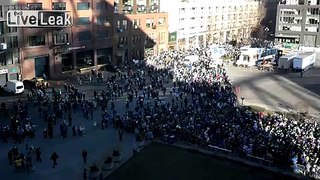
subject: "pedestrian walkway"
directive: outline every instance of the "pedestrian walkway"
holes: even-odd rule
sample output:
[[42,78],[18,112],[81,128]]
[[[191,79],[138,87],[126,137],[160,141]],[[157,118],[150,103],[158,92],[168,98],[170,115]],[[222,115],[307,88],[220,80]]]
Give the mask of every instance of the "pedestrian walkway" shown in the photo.
[[[59,123],[55,126],[54,133],[54,137],[52,140],[43,138],[42,129],[46,127],[46,123],[43,122],[42,118],[38,118],[37,108],[30,108],[29,112],[34,122],[37,126],[36,136],[34,140],[31,140],[27,143],[36,147],[40,147],[42,152],[42,163],[34,162],[35,168],[35,172],[28,174],[25,172],[16,172],[13,166],[9,165],[9,161],[7,157],[7,153],[13,146],[13,142],[11,141],[7,144],[1,143],[0,154],[1,167],[0,175],[1,179],[13,179],[36,180],[36,179],[43,180],[59,180],[82,179],[82,171],[84,167],[87,167],[94,163],[99,163],[112,154],[113,150],[120,148],[123,155],[123,159],[127,159],[132,156],[133,145],[135,141],[134,135],[125,133],[122,142],[118,142],[118,130],[112,127],[102,130],[98,127],[93,127],[93,120],[88,120],[83,117],[81,113],[73,114],[73,125],[83,125],[86,129],[86,133],[83,137],[77,136],[72,136],[71,129],[70,127],[68,131],[68,136],[65,140],[60,136],[59,129]],[[57,152],[59,157],[58,161],[58,165],[56,168],[52,168],[52,162],[50,161],[50,157],[53,152]],[[123,100],[118,100],[115,104],[117,110],[121,113],[123,113],[125,109]],[[81,153],[84,148],[88,153],[88,161],[87,166],[83,164]],[[94,114],[94,119],[98,122],[100,122],[101,111],[97,110]],[[26,154],[25,143],[16,145],[20,151]]]

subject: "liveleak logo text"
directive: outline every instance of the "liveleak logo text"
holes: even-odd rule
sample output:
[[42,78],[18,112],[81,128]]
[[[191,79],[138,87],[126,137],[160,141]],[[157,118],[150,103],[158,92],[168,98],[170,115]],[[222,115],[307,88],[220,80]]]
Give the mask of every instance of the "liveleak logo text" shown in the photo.
[[73,25],[72,18],[72,16],[66,11],[41,11],[21,10],[9,10],[7,13],[7,25],[10,27],[69,27]]

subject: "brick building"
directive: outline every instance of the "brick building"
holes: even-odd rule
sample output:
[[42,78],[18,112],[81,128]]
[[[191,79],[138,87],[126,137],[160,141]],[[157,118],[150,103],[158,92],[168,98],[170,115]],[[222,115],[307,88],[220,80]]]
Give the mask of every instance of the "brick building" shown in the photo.
[[[100,0],[18,0],[17,5],[12,5],[7,9],[42,10],[65,10],[70,12],[73,17],[73,26],[61,28],[20,28],[19,37],[19,54],[22,72],[22,80],[45,75],[53,79],[59,77],[65,73],[77,71],[87,71],[94,68],[97,69],[107,64],[121,64],[125,60],[143,58],[146,46],[153,54],[166,49],[167,39],[167,25],[166,27],[167,14],[156,11],[155,4],[153,0],[128,1]],[[138,9],[143,7],[145,11]],[[146,6],[141,5],[144,1]],[[131,8],[128,3],[131,3]]]

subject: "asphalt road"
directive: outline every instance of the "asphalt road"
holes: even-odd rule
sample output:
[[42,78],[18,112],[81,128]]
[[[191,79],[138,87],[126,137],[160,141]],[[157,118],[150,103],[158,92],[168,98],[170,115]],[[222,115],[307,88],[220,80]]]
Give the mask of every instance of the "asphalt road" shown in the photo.
[[275,72],[261,71],[254,69],[247,69],[240,67],[228,67],[228,73],[232,82],[235,87],[240,87],[240,91],[237,96],[245,98],[243,102],[246,105],[257,105],[271,110],[280,111],[308,112],[314,116],[320,116],[320,69],[315,69],[309,70],[301,79],[300,74],[294,73],[283,74]]

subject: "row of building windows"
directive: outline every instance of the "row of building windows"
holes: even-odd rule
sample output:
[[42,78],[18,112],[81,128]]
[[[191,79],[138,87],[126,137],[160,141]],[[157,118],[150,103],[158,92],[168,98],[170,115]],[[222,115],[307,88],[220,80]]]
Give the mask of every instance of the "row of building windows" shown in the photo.
[[8,49],[13,48],[17,48],[19,46],[18,37],[19,36],[9,36],[5,37],[0,37],[0,43],[6,43],[7,45],[7,47]]
[[9,65],[16,64],[20,63],[19,52],[17,51],[13,52],[0,53],[0,65],[3,66]]
[[[153,13],[157,13],[159,10],[159,5],[158,0],[136,0],[137,10],[136,8],[137,13],[147,13],[145,12]],[[134,2],[134,0],[116,0],[114,2],[114,13],[119,13],[119,7],[120,1],[122,1],[122,10],[124,14],[132,14],[134,10],[133,8]],[[146,6],[149,4],[149,7]],[[146,2],[149,1],[149,3]]]
[[308,1],[302,0],[280,0],[279,4],[292,5],[320,5],[320,0],[306,0]]
[[[0,5],[0,17],[4,17],[5,15],[4,11],[7,10],[19,9],[38,10],[43,10],[43,6],[42,3],[27,3],[26,7],[19,6],[15,5],[11,5],[5,6]],[[67,5],[66,2],[53,2],[52,5],[51,9],[54,10],[65,10],[67,9]],[[78,2],[76,8],[77,6],[77,10],[88,10],[91,8],[89,2]],[[99,10],[106,10],[108,9],[108,5],[107,2],[96,2],[96,9]]]
[[205,10],[209,10],[208,12],[213,12],[217,13],[220,12],[224,13],[228,12],[243,11],[254,11],[258,8],[258,4],[254,5],[250,5],[240,6],[231,6],[225,7],[227,6],[218,7],[220,6],[215,6],[215,7],[215,11],[210,10],[214,8],[209,6],[207,9],[204,7],[193,7],[187,8],[183,7],[179,9],[179,12],[182,13],[187,13],[187,11],[192,10],[190,11],[204,12]]
[[[35,46],[39,46],[46,45],[46,40],[45,35],[40,35],[42,36],[29,36],[28,39],[28,45],[31,47]],[[69,43],[69,34],[67,33],[56,33],[58,34],[53,34],[52,39],[53,37],[53,43],[56,45]],[[92,39],[92,35],[91,31],[82,31],[78,33],[78,41],[88,41]],[[109,31],[107,30],[97,30],[95,34],[96,38],[99,39],[103,39],[110,38],[109,35]],[[18,47],[18,40],[17,36],[11,37],[12,39],[13,37],[12,41],[14,45],[16,47]],[[12,42],[11,41],[7,41],[10,42]]]
[[[302,17],[280,17],[279,21],[280,23],[293,24],[302,24],[303,20],[302,21]],[[319,18],[315,18],[309,17],[310,18],[306,18],[306,24],[317,25],[319,24]]]
[[5,21],[0,21],[0,36],[4,35],[8,33],[14,33],[18,31],[17,27],[9,27],[7,26]]
[[[151,33],[146,36],[146,42],[150,41],[154,42],[157,41],[157,38],[155,33]],[[126,46],[129,42],[128,41],[128,37],[119,37],[118,40],[118,45],[121,46],[126,44]],[[132,38],[132,44],[134,44],[141,43],[141,39],[142,39],[140,35],[133,35]],[[165,32],[159,32],[158,34],[158,38],[160,42],[165,41],[167,36]]]
[[[235,14],[223,15],[219,16],[217,15],[213,17],[214,16],[207,16],[207,19],[209,22],[212,21],[219,21],[232,20],[245,19],[252,18],[256,18],[256,14],[255,13],[252,13],[248,14]],[[196,17],[192,17],[190,18],[180,18],[179,21],[185,21],[189,22],[189,19],[194,20],[196,19]],[[200,17],[201,20],[205,20],[206,18],[203,16]],[[198,17],[197,20],[199,19]]]
[[[156,26],[161,27],[166,25],[166,18],[162,17],[159,17],[157,23],[155,23],[153,18],[150,18],[146,19],[146,25],[145,23],[146,28],[155,28]],[[117,28],[119,32],[121,32],[129,29],[129,25],[128,20],[118,20],[117,23]],[[141,27],[141,20],[139,19],[134,19],[130,22],[132,23],[132,27],[133,29],[137,29]]]

